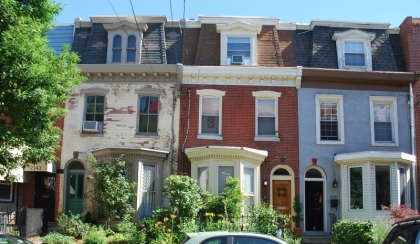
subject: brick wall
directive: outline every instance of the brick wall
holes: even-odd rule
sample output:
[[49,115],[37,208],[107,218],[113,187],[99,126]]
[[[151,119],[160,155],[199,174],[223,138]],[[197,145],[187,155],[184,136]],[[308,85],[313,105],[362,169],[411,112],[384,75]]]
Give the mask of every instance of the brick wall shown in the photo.
[[182,30],[184,31],[183,40],[182,61],[184,65],[194,65],[194,62],[197,50],[197,46],[200,34],[201,28],[186,28]]
[[263,26],[260,33],[257,38],[258,54],[258,65],[268,67],[282,67],[284,66],[280,48],[278,33],[275,26]]
[[[241,86],[183,85],[180,108],[181,118],[180,116],[179,143],[182,145],[186,137],[188,119],[187,115],[188,109],[188,90],[191,90],[189,133],[185,148],[205,146],[225,146],[246,147],[268,151],[268,156],[265,161],[261,166],[261,174],[265,172],[268,177],[272,168],[279,164],[279,158],[287,156],[286,164],[292,168],[296,177],[295,180],[295,191],[297,195],[299,191],[298,129],[297,92],[295,88],[267,87]],[[283,93],[278,100],[279,130],[280,142],[268,142],[254,141],[255,131],[255,97],[252,96],[252,91],[270,90]],[[197,139],[199,115],[199,97],[195,91],[199,89],[214,89],[226,91],[225,95],[222,99],[222,132],[223,140],[211,140]],[[270,191],[269,186],[263,186],[263,182],[261,182],[261,196],[266,196],[269,202]],[[191,175],[191,164],[184,155],[184,173]],[[182,175],[182,156],[180,151],[178,159],[178,173]],[[261,181],[265,178],[261,175]]]
[[213,66],[220,66],[220,34],[217,32],[215,24],[202,24],[198,42],[197,51],[195,56],[194,65]]
[[[400,26],[400,35],[402,46],[404,56],[405,64],[407,71],[420,71],[420,18],[407,17]],[[420,157],[417,152],[420,152],[420,107],[416,105],[414,109],[415,115],[415,127],[417,159],[417,162],[420,162]],[[414,104],[418,104],[420,102],[418,94],[420,94],[420,85],[418,82],[413,85],[414,100]],[[418,164],[417,169],[417,175],[420,175],[420,168]],[[420,190],[420,182],[417,178],[417,186]],[[418,196],[418,200],[420,203],[420,193]]]
[[283,60],[284,67],[294,67],[296,66],[295,61],[294,48],[293,35],[293,31],[289,30],[278,30],[277,32],[278,34],[280,49]]

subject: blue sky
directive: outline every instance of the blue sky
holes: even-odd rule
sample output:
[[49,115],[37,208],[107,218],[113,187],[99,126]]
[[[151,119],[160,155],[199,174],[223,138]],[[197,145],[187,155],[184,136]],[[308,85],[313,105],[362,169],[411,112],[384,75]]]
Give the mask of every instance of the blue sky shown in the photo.
[[[287,22],[294,21],[298,23],[308,23],[314,19],[329,20],[371,22],[390,23],[392,27],[398,27],[407,16],[420,17],[420,0],[354,0],[350,1],[336,0],[225,0],[185,0],[185,19],[197,19],[199,15],[255,16],[280,18],[280,22]],[[111,6],[113,6],[118,16],[132,16],[133,12],[131,7],[130,0],[55,0],[55,2],[62,2],[65,6],[63,12],[56,19],[56,23],[73,23],[76,17],[80,17],[84,20],[89,20],[89,16],[96,16],[100,15],[115,16],[115,13]],[[183,18],[184,6],[184,0],[131,0],[136,15],[166,15],[168,20],[172,20],[171,15],[170,3],[172,3],[172,12],[173,20],[178,20]]]

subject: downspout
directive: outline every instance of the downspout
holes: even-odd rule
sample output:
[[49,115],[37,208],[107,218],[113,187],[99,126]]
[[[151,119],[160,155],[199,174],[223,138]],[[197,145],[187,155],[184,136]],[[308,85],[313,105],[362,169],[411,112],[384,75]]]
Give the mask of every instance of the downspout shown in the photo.
[[175,151],[174,150],[175,137],[174,128],[174,118],[176,103],[176,90],[173,90],[173,104],[172,109],[173,107],[172,116],[171,131],[172,135],[171,150],[171,167],[170,172],[171,176],[173,174],[174,156]]
[[184,174],[184,160],[185,148],[185,144],[187,140],[189,134],[190,118],[190,101],[191,91],[189,88],[188,93],[188,108],[187,123],[187,127],[186,136],[182,146],[181,163],[182,161],[182,174]]
[[412,165],[412,175],[413,181],[412,179],[413,189],[413,194],[412,205],[414,210],[418,210],[418,201],[417,172],[417,161],[416,148],[415,131],[415,127],[414,106],[414,100],[412,82],[410,82],[409,87],[409,97],[410,97],[409,101],[410,111],[410,122],[411,138],[410,136],[411,142],[411,151],[413,156],[414,154],[414,161]]

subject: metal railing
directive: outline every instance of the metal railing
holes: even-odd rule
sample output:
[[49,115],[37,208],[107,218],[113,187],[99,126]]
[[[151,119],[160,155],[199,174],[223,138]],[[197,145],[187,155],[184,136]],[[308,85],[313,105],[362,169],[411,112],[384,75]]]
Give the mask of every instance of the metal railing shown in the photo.
[[5,208],[0,208],[0,232],[10,233],[24,237],[38,236],[46,232],[47,223],[45,223],[46,218],[44,218],[46,211],[45,209],[22,207],[14,207],[12,208],[9,207]]

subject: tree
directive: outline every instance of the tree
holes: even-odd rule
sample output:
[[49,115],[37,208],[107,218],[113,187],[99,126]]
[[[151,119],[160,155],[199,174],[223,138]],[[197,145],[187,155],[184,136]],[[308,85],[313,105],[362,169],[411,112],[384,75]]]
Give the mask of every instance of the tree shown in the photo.
[[53,123],[65,115],[65,109],[61,106],[69,97],[72,90],[84,80],[76,64],[80,60],[75,53],[68,53],[69,47],[65,45],[61,55],[57,56],[53,50],[48,47],[46,32],[53,28],[54,16],[60,13],[62,6],[50,0],[1,0],[0,7],[0,175],[6,175],[6,180],[11,181],[15,178],[9,174],[10,170],[30,164],[36,164],[42,161],[55,160],[55,153],[59,146],[62,130]]

